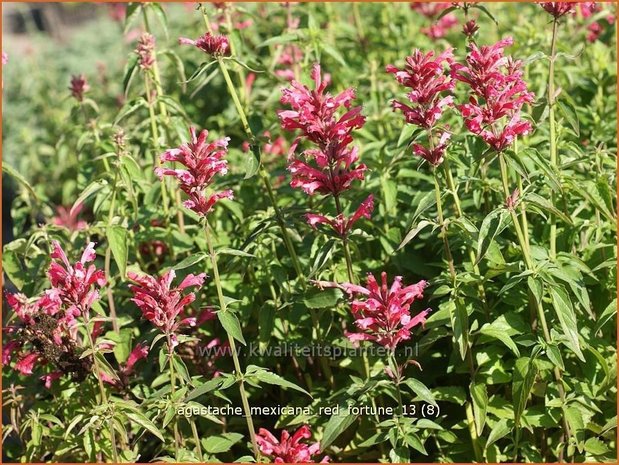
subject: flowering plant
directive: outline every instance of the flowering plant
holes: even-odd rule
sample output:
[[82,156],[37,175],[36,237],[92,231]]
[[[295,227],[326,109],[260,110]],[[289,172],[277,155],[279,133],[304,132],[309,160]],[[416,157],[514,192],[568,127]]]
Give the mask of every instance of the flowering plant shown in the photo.
[[596,463],[616,461],[616,198],[617,107],[615,9],[610,3],[480,3],[476,2],[348,3],[135,3],[39,5],[41,15],[72,27],[61,29],[47,20],[35,34],[6,15],[3,39],[3,342],[3,461],[19,463],[325,463]]

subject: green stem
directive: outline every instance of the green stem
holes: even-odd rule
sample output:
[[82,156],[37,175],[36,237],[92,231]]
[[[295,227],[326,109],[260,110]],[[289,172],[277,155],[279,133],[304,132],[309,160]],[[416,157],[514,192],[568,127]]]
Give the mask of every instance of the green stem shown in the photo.
[[[95,346],[91,332],[88,311],[82,311],[84,319],[85,327],[90,349],[92,353],[93,363],[98,383],[102,403],[108,406],[108,400],[101,375],[101,370],[96,355]],[[113,418],[108,418],[108,430],[109,428],[113,457],[113,461],[118,464],[118,452],[116,442],[115,432],[113,422]]]
[[[443,162],[443,167],[448,187],[452,195],[456,211],[456,217],[461,219],[464,215],[461,207],[461,203],[447,158]],[[489,319],[490,315],[484,286],[481,281],[478,285],[478,293],[484,309],[487,318]],[[481,277],[481,273],[477,261],[475,253],[471,247],[467,244],[467,249],[472,268],[475,274]]]
[[[557,169],[558,156],[557,149],[556,131],[555,110],[555,93],[554,70],[554,66],[556,58],[556,48],[558,25],[556,18],[553,23],[551,46],[551,52],[549,68],[548,89],[549,120],[550,130],[550,157],[551,169]],[[556,256],[556,243],[557,233],[556,216],[551,214],[550,223],[550,255],[553,260]],[[553,190],[551,200],[552,204],[555,205],[555,194]]]
[[[167,343],[168,351],[168,359],[170,379],[171,393],[171,401],[174,402],[174,398],[176,390],[176,378],[174,368],[174,360],[173,362],[174,353],[171,338],[169,334],[166,334]],[[177,421],[174,418],[173,423],[174,436],[175,448],[175,457],[178,461],[180,446],[180,438]]]
[[434,168],[433,173],[435,196],[437,211],[439,221],[439,225],[441,230],[440,235],[442,239],[445,253],[448,264],[450,274],[454,288],[456,284],[456,274],[451,251],[446,232],[440,186],[438,182],[438,176]]
[[[345,258],[346,263],[349,282],[353,285],[355,281],[355,278],[352,264],[352,260],[348,242],[348,239],[346,235],[342,236],[342,241]],[[334,195],[334,197],[336,206],[337,216],[343,215],[343,211],[340,200],[338,195]]]
[[[247,395],[244,384],[243,373],[238,357],[235,340],[229,333],[228,339],[238,380],[240,394],[245,415],[256,462],[260,462],[260,452],[256,440],[256,436]],[[213,271],[213,278],[216,286],[218,299],[220,307],[220,312],[227,312],[227,305],[223,293],[217,262],[217,258],[214,250],[210,227],[207,219],[205,219],[204,224],[206,239]]]
[[[516,213],[512,208],[510,212],[518,240],[523,253],[523,257],[527,270],[535,273],[535,268],[530,253],[529,247],[526,241]],[[544,338],[549,345],[552,341],[542,303],[534,296],[529,296],[533,302],[537,311],[537,317],[541,324]],[[506,198],[510,196],[507,166],[503,153],[499,153],[500,170],[504,193]],[[559,368],[555,367],[553,372],[563,409],[565,408],[565,393],[563,385],[562,376]],[[566,437],[570,437],[570,429],[564,412],[563,419],[563,433]]]
[[[109,284],[106,288],[106,292],[110,316],[112,322],[113,330],[117,333],[119,332],[119,328],[113,295],[112,289]],[[117,190],[117,184],[119,167],[116,167],[114,176],[112,197],[108,217],[108,227],[112,224],[115,208],[115,201]],[[109,242],[106,251],[104,269],[108,284],[112,282],[110,268],[111,270],[111,248]]]
[[[452,280],[453,294],[454,298],[458,300],[455,292],[457,277],[453,261],[453,258],[448,240],[444,217],[440,186],[438,180],[438,175],[434,167],[433,174],[438,217],[441,230],[441,236],[443,240],[444,250],[448,263],[450,275]],[[472,413],[471,400],[467,399],[465,406],[465,411],[470,434],[474,450],[476,461],[480,462],[482,458],[481,447],[475,426],[474,420],[471,427],[471,419]],[[472,355],[472,347],[466,347],[466,353],[464,356],[468,365],[472,383],[474,380],[474,363]],[[460,208],[459,200],[457,201],[458,208]]]
[[204,461],[200,440],[195,421],[191,416],[189,421],[191,426],[193,436],[196,446],[198,454],[198,458],[200,462]]
[[[304,282],[304,275],[302,271],[298,257],[294,248],[287,229],[285,225],[281,211],[277,203],[271,182],[260,160],[260,165],[259,172],[261,179],[264,184],[268,194],[270,201],[275,212],[276,219],[282,233],[283,240],[293,264],[297,276]],[[239,98],[222,56],[217,56],[217,61],[238,114],[244,131],[249,140],[251,146],[254,147],[257,143],[256,138],[251,129],[245,112]],[[202,8],[202,15],[208,31],[212,32],[211,26],[203,6]]]
[[[154,80],[157,96],[162,96],[163,92],[161,84],[160,74],[158,65],[156,55],[154,57],[152,69],[153,69]],[[145,31],[150,34],[151,32],[148,16],[146,11],[145,4],[141,7],[144,23]],[[164,102],[160,100],[159,105],[160,111],[163,117],[167,119],[167,110]]]

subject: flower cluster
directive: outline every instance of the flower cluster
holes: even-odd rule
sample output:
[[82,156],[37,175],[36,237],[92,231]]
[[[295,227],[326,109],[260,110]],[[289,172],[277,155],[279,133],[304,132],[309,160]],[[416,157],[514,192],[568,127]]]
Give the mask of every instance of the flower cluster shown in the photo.
[[155,46],[155,39],[153,35],[148,32],[143,33],[138,41],[138,44],[135,52],[138,56],[138,63],[141,69],[146,70],[151,69],[155,61],[155,56],[154,52]]
[[134,368],[138,361],[147,358],[149,351],[149,346],[142,343],[138,343],[131,352],[125,363],[120,366],[118,373],[119,378],[115,378],[103,371],[101,373],[102,380],[106,383],[116,387],[122,387],[126,385],[128,377],[134,372]]
[[411,318],[410,306],[417,300],[423,298],[423,291],[426,286],[426,281],[421,281],[415,284],[404,287],[402,285],[402,277],[397,276],[390,287],[387,281],[387,274],[382,272],[380,286],[372,274],[368,273],[366,287],[349,283],[340,284],[320,281],[315,283],[319,288],[333,287],[342,289],[352,299],[360,296],[363,300],[353,300],[351,304],[351,310],[355,320],[355,324],[361,332],[346,332],[348,339],[354,343],[367,340],[375,342],[394,351],[399,343],[411,339],[411,329],[420,324],[424,324],[430,309],[424,310]]
[[[311,90],[293,79],[290,88],[283,89],[281,102],[290,106],[292,110],[279,110],[278,115],[283,129],[290,131],[300,130],[302,134],[294,142],[290,150],[291,156],[288,168],[292,175],[291,187],[300,188],[309,195],[316,193],[338,195],[349,188],[354,179],[363,180],[366,166],[362,164],[355,166],[358,159],[358,148],[348,146],[353,142],[352,131],[359,129],[365,124],[365,118],[361,114],[362,107],[350,107],[355,97],[353,88],[348,88],[335,97],[325,92],[327,85],[321,74],[321,68],[316,63],[312,70],[311,77],[315,84],[315,89]],[[316,145],[316,148],[306,150],[303,154],[307,161],[294,157],[294,151],[302,138]],[[337,119],[336,113],[342,106],[348,111]],[[317,167],[310,166],[309,161],[314,161]]]
[[133,272],[128,273],[129,279],[136,283],[129,286],[130,290],[133,294],[132,300],[140,309],[144,318],[148,320],[170,338],[171,350],[178,345],[177,334],[181,326],[196,326],[196,317],[185,317],[185,310],[195,299],[195,292],[183,292],[190,287],[202,287],[206,276],[203,272],[198,275],[189,274],[177,287],[172,287],[172,282],[176,275],[174,270],[169,270],[160,277],[155,277],[147,275],[140,275]]
[[99,295],[97,287],[106,284],[104,273],[91,263],[95,258],[94,243],[88,244],[79,262],[71,264],[57,240],[52,242],[52,262],[48,271],[51,288],[32,301],[22,294],[6,294],[6,300],[15,313],[19,321],[19,326],[5,326],[4,330],[15,337],[3,347],[3,364],[8,364],[12,353],[19,350],[20,354],[14,368],[22,374],[31,374],[38,361],[42,364],[50,363],[59,370],[48,374],[42,377],[47,387],[64,373],[71,373],[75,379],[82,379],[91,371],[91,357],[82,357],[77,338],[77,318],[88,312]]
[[335,218],[329,218],[323,215],[310,213],[306,214],[306,218],[308,223],[311,227],[316,228],[320,224],[328,225],[335,233],[342,237],[346,237],[356,222],[363,218],[370,219],[374,208],[374,200],[373,195],[370,194],[360,205],[351,217],[347,217],[342,214],[337,215]]
[[465,65],[454,63],[452,67],[452,74],[454,78],[470,86],[472,93],[467,104],[460,105],[459,109],[469,130],[480,137],[492,148],[498,152],[505,150],[520,135],[527,135],[532,129],[530,122],[522,119],[520,113],[523,104],[533,102],[534,96],[527,88],[521,69],[522,63],[504,55],[504,48],[512,44],[513,40],[508,37],[492,45],[479,47],[474,43],[470,43]]
[[[303,425],[291,436],[288,431],[282,430],[280,439],[279,440],[270,432],[264,428],[260,428],[256,437],[261,453],[273,459],[273,463],[314,463],[313,456],[320,452],[320,444],[317,442],[313,444],[309,445],[301,441],[311,438],[311,431],[308,425]],[[326,455],[319,463],[327,463],[330,459]]]
[[216,56],[226,56],[230,55],[230,44],[228,38],[222,35],[215,35],[208,32],[196,40],[189,39],[183,37],[179,38],[179,44],[184,45],[192,45],[210,55]]
[[184,202],[184,206],[202,216],[206,216],[210,212],[217,201],[223,198],[232,199],[233,195],[232,191],[228,190],[210,195],[206,195],[204,191],[212,182],[216,174],[222,175],[227,173],[227,161],[222,159],[227,153],[228,137],[207,143],[208,131],[203,129],[197,136],[195,128],[190,128],[191,141],[177,148],[168,150],[160,156],[161,162],[178,162],[187,169],[179,169],[158,167],[154,171],[161,180],[165,176],[173,176],[179,181],[180,187],[190,198]]
[[558,19],[563,16],[569,13],[573,13],[575,10],[576,2],[540,2],[541,7],[556,19]]
[[447,142],[450,136],[447,131],[435,129],[445,109],[453,104],[453,96],[444,93],[451,93],[455,86],[455,81],[446,72],[453,63],[453,56],[452,49],[447,49],[436,57],[432,51],[424,53],[416,48],[411,56],[406,57],[404,70],[391,65],[386,66],[386,71],[393,74],[400,84],[411,90],[407,95],[409,104],[394,100],[392,103],[394,110],[401,110],[407,123],[416,125],[428,131],[428,147],[418,144],[414,144],[413,151],[416,155],[421,156],[434,166],[439,165],[443,159]]
[[[361,113],[362,107],[351,107],[356,95],[351,87],[334,96],[325,91],[329,82],[322,76],[320,67],[317,63],[312,69],[311,77],[315,85],[314,91],[292,79],[291,88],[283,89],[281,102],[290,106],[291,110],[279,110],[278,115],[283,129],[290,131],[300,130],[301,135],[296,138],[290,149],[288,169],[292,176],[291,186],[312,195],[316,192],[327,195],[331,195],[337,200],[342,193],[348,189],[354,180],[364,180],[365,164],[358,164],[358,148],[350,146],[353,141],[352,132],[363,127],[365,119]],[[358,218],[353,221],[346,219],[338,212],[339,217],[332,220],[320,215],[309,215],[308,219],[313,226],[319,222],[330,224],[338,234],[342,234],[348,224],[352,225]],[[304,160],[294,155],[297,146],[302,139],[312,143],[316,147],[303,151]],[[344,114],[338,117],[338,110],[342,107],[346,110]],[[367,207],[360,217],[370,215]]]
[[83,102],[84,94],[90,90],[90,86],[87,81],[86,77],[82,74],[72,76],[69,89],[71,91],[71,95],[79,102]]

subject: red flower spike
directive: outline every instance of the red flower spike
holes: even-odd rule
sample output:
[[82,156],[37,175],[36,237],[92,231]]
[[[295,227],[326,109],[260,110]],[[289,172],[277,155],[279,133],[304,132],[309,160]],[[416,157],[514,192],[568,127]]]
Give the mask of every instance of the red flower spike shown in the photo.
[[[256,437],[261,453],[273,459],[273,463],[314,463],[313,456],[320,452],[320,446],[318,442],[310,445],[303,442],[311,437],[311,431],[308,425],[303,425],[291,436],[288,431],[282,430],[280,439],[279,440],[270,432],[264,428],[260,428]],[[329,457],[325,456],[320,463],[328,463]]]

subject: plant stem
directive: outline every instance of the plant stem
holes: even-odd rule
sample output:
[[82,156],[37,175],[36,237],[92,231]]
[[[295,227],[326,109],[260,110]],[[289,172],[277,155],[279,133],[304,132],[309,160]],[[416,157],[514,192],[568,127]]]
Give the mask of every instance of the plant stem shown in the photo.
[[[558,27],[558,22],[556,18],[553,23],[551,46],[551,52],[549,68],[548,89],[549,120],[550,130],[550,157],[551,169],[557,169],[558,156],[557,151],[556,129],[555,112],[555,93],[554,70],[554,63],[556,59],[556,46]],[[557,233],[556,216],[551,213],[550,222],[550,255],[553,260],[556,256],[556,243]],[[553,206],[555,202],[555,195],[553,190],[551,200]]]
[[[452,195],[456,211],[456,217],[461,219],[464,215],[461,207],[461,203],[447,158],[443,162],[443,167],[448,187]],[[478,285],[478,292],[487,320],[490,316],[484,285],[481,281]],[[476,275],[481,277],[481,273],[477,261],[476,256],[472,248],[467,244],[467,249],[473,270]]]
[[[259,174],[265,186],[270,201],[275,212],[276,219],[282,233],[282,238],[287,249],[297,276],[304,282],[304,275],[301,269],[299,260],[284,222],[279,206],[278,206],[270,180],[260,160]],[[244,131],[252,147],[257,144],[256,138],[251,129],[245,112],[239,98],[224,61],[221,56],[217,56],[217,61],[238,114]],[[208,31],[212,33],[212,29],[204,8],[202,8],[202,15]]]
[[[113,330],[118,334],[119,329],[113,294],[111,287],[109,284],[106,288],[106,292],[110,316],[112,322]],[[115,201],[117,190],[117,184],[119,167],[116,168],[114,176],[112,197],[108,217],[108,225],[109,227],[112,223],[115,207]],[[106,250],[104,266],[106,279],[108,283],[111,282],[111,274],[110,270],[111,266],[111,248],[108,242]]]
[[[459,300],[455,293],[456,283],[457,277],[453,261],[453,258],[447,236],[447,231],[445,225],[440,186],[438,180],[438,175],[434,167],[433,174],[438,217],[441,230],[441,236],[443,240],[444,250],[448,263],[450,275],[453,287],[452,294],[455,300]],[[471,400],[467,400],[465,404],[465,411],[469,425],[469,430],[474,450],[476,461],[481,461],[482,457],[481,452],[481,447],[479,443],[479,438],[476,431],[474,422],[471,430],[470,424],[472,412]],[[474,375],[475,371],[472,353],[472,347],[467,347],[464,356],[467,362],[470,372],[471,382],[474,382]],[[459,198],[457,202],[460,209]]]
[[192,431],[198,454],[198,458],[200,462],[204,461],[200,440],[195,421],[191,417],[190,419],[190,423]]
[[[235,341],[231,334],[227,334],[234,365],[237,375],[240,394],[245,415],[256,462],[260,462],[260,452],[257,445],[256,436],[247,395],[244,385],[243,374],[238,357]],[[206,239],[213,271],[213,277],[216,287],[220,308],[220,312],[227,312],[227,305],[223,293],[217,262],[217,258],[214,250],[210,226],[207,219],[205,217],[204,224]]]
[[[84,320],[87,337],[89,343],[89,347],[92,353],[93,363],[98,383],[102,403],[108,405],[108,400],[103,383],[101,375],[101,370],[96,355],[95,346],[90,329],[90,324],[88,310],[83,310],[82,313]],[[112,447],[113,459],[115,463],[118,463],[118,452],[116,442],[115,432],[112,418],[108,418],[108,427],[110,434],[111,443]]]
[[[149,77],[145,74],[144,84],[145,82],[145,90],[147,95],[147,99],[151,131],[153,147],[154,147],[153,160],[154,166],[159,165],[160,161],[157,156],[160,149],[159,140],[159,133],[156,121],[156,117],[153,106],[150,83],[149,82]],[[167,189],[164,181],[162,179],[161,181],[162,202],[165,215],[169,217],[168,206]]]
[[[349,282],[354,285],[355,280],[350,251],[347,235],[342,236],[342,241],[345,258],[346,263]],[[334,195],[334,199],[335,201],[337,214],[338,216],[343,214],[343,210],[338,195]]]
[[[535,268],[530,255],[530,250],[523,233],[516,212],[510,208],[510,212],[518,240],[523,253],[523,257],[527,270],[535,273]],[[552,339],[549,331],[547,322],[542,304],[535,296],[531,296],[537,311],[538,320],[540,321],[544,338],[547,343],[552,343]],[[499,153],[500,168],[504,194],[507,198],[510,194],[509,189],[507,167],[503,153]],[[562,376],[559,368],[555,367],[553,372],[563,409],[565,408],[565,392],[563,386]],[[570,436],[570,429],[564,412],[562,420],[564,429],[563,433],[568,437]]]
[[440,234],[444,245],[444,250],[448,264],[450,275],[452,279],[452,284],[455,289],[456,279],[456,274],[451,251],[449,243],[447,238],[444,218],[440,187],[438,181],[438,176],[435,168],[433,171],[433,176],[435,192],[435,197],[439,222],[441,230]]
[[[170,375],[171,397],[171,401],[174,402],[174,398],[176,390],[176,379],[175,375],[173,358],[174,356],[174,352],[170,335],[166,333],[167,345],[169,351],[168,356],[169,371]],[[178,460],[180,445],[180,438],[177,421],[174,418],[173,423],[174,436],[175,448],[175,456],[176,460]]]

